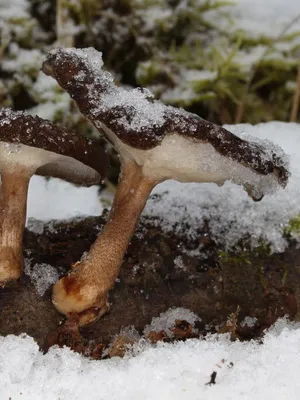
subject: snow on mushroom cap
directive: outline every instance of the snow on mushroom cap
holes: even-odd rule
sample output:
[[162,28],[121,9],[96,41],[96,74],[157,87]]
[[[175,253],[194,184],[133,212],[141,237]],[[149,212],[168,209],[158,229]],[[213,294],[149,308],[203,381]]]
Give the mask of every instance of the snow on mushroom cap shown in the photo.
[[[146,141],[149,133],[149,145],[152,146],[153,138],[153,128],[157,131],[154,134],[159,139],[163,132],[162,128],[165,121],[164,115],[166,106],[159,102],[153,100],[153,95],[149,90],[140,88],[134,89],[129,91],[115,85],[112,75],[102,69],[103,63],[102,58],[102,54],[93,48],[81,49],[71,48],[67,49],[60,48],[50,51],[44,58],[42,70],[47,74],[53,76],[64,89],[68,91],[71,96],[77,103],[82,113],[94,122],[97,128],[102,128],[101,122],[103,121],[108,127],[118,131],[120,135],[130,138],[137,142],[137,146],[143,133],[143,141]],[[125,134],[120,133],[123,129]]]
[[5,162],[12,162],[14,159],[17,164],[29,165],[28,164],[36,165],[37,169],[35,173],[46,176],[52,176],[64,179],[77,184],[88,185],[95,184],[105,177],[108,165],[108,156],[99,144],[78,136],[73,132],[66,131],[50,121],[29,115],[21,111],[14,111],[10,109],[0,108],[0,141],[1,145],[0,158]]
[[[116,86],[110,73],[103,71],[102,54],[91,48],[85,49],[63,49],[59,48],[51,51],[44,59],[43,69],[45,73],[54,77],[76,102],[81,112],[94,123],[98,130],[106,135],[108,139],[116,144],[118,140],[133,148],[143,150],[149,150],[161,145],[166,136],[176,134],[185,138],[187,143],[192,142],[196,144],[203,143],[212,145],[213,149],[224,157],[232,160],[260,175],[271,175],[284,187],[288,178],[287,162],[282,151],[269,143],[251,142],[240,138],[223,128],[207,121],[194,114],[164,104],[153,99],[153,96],[149,90],[140,88],[129,90]],[[174,157],[180,158],[180,151],[174,153]]]

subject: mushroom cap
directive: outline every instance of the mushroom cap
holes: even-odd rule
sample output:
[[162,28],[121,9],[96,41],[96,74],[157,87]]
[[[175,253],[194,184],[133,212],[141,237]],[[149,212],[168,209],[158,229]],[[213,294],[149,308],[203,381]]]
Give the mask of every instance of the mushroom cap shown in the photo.
[[19,165],[33,169],[33,173],[44,176],[50,176],[60,178],[76,184],[87,186],[95,184],[101,181],[106,175],[109,163],[108,156],[105,151],[98,142],[87,139],[71,131],[67,131],[50,121],[41,118],[37,116],[32,116],[21,111],[16,111],[6,108],[0,108],[0,161],[7,163],[15,163]]
[[[115,144],[117,140],[132,148],[143,150],[150,150],[160,145],[166,136],[177,134],[196,144],[210,144],[216,152],[228,159],[232,160],[260,175],[272,175],[281,186],[286,186],[289,175],[281,149],[267,143],[263,144],[244,140],[233,134],[224,128],[207,121],[196,115],[174,107],[165,105],[159,101],[154,100],[150,90],[140,88],[129,90],[116,86],[111,75],[102,69],[102,55],[93,48],[83,49],[66,49],[58,48],[51,51],[45,56],[42,69],[46,74],[55,78],[62,88],[66,90],[78,106],[83,115],[90,119],[99,131]],[[181,153],[177,152],[174,157],[180,158]]]

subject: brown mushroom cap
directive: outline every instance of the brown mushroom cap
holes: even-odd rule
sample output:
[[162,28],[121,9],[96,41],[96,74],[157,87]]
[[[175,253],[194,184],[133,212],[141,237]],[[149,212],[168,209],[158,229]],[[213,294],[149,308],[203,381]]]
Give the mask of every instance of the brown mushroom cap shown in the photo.
[[[67,131],[60,127],[50,121],[42,119],[37,116],[32,116],[20,111],[14,111],[10,109],[0,108],[0,142],[1,146],[0,159],[5,159],[7,163],[11,158],[19,164],[25,163],[35,163],[35,157],[39,159],[37,164],[36,174],[44,176],[51,176],[67,180],[73,183],[88,186],[100,182],[106,175],[108,164],[108,157],[105,151],[98,142],[89,140],[77,135],[73,132]],[[32,151],[32,147],[37,150]],[[33,159],[28,161],[28,157]]]
[[47,54],[44,60],[42,69],[46,74],[55,78],[62,88],[66,90],[75,101],[83,115],[90,119],[100,132],[104,133],[108,140],[113,141],[111,134],[130,147],[143,150],[148,150],[160,145],[165,137],[175,133],[197,143],[210,144],[218,153],[227,158],[235,161],[261,175],[274,175],[281,186],[286,186],[289,174],[285,166],[280,149],[273,151],[259,143],[249,142],[238,137],[227,130],[203,119],[196,115],[174,107],[166,106],[160,102],[153,100],[153,95],[146,89],[139,88],[128,91],[115,85],[111,74],[102,70],[102,61],[101,54],[94,49],[67,49],[57,48]]

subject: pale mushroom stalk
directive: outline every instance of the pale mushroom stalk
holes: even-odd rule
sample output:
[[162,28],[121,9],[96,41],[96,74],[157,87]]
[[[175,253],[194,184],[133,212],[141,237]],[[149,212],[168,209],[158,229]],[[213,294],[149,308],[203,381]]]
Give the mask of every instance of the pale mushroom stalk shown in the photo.
[[4,286],[8,282],[19,278],[23,270],[22,244],[26,218],[27,197],[29,181],[33,174],[56,177],[80,185],[89,186],[99,183],[105,175],[108,164],[107,154],[98,143],[94,143],[76,135],[72,132],[68,132],[49,121],[20,112],[0,107],[0,167],[1,181],[0,204],[0,286]]
[[[53,295],[53,302],[59,311],[68,315],[75,313],[81,313],[78,324],[83,325],[98,317],[106,311],[108,290],[112,288],[118,275],[123,258],[134,232],[141,213],[152,189],[156,185],[156,181],[143,175],[142,170],[135,162],[125,162],[122,167],[118,186],[107,222],[101,233],[91,247],[86,259],[75,264],[70,274],[62,279],[54,286]],[[78,291],[78,287],[84,286],[84,291]]]
[[22,271],[23,262],[22,247],[23,235],[26,218],[26,209],[28,188],[31,175],[28,171],[21,169],[17,172],[13,170],[1,172],[0,223],[0,276],[2,283],[14,279],[18,279]]
[[270,144],[270,150],[265,143],[252,142],[238,137],[227,130],[186,111],[169,106],[155,100],[149,90],[140,88],[129,90],[116,86],[111,75],[103,69],[101,54],[94,49],[74,49],[54,49],[45,58],[42,68],[44,72],[57,80],[61,87],[65,89],[76,103],[82,114],[89,119],[114,147],[119,154],[123,170],[110,216],[103,232],[91,248],[85,261],[76,263],[70,274],[59,281],[53,288],[53,300],[57,309],[68,316],[77,312],[79,325],[91,322],[104,313],[106,309],[107,295],[117,276],[129,241],[134,231],[138,218],[153,187],[158,183],[168,179],[173,179],[183,182],[213,182],[221,186],[227,179],[242,186],[254,200],[258,200],[280,187],[285,187],[289,175],[282,150]]

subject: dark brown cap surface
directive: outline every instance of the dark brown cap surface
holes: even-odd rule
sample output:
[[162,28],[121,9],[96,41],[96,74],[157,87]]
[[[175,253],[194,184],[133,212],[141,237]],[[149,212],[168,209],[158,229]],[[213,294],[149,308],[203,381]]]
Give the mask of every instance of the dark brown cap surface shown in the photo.
[[[64,156],[72,158],[93,169],[99,174],[99,181],[106,176],[109,161],[105,151],[98,142],[89,140],[77,135],[73,132],[67,131],[48,120],[45,120],[37,116],[32,116],[20,111],[14,111],[10,109],[0,108],[0,142],[24,145],[44,150]],[[56,165],[51,175],[51,168],[45,168],[45,174],[42,168],[36,173],[43,175],[47,175],[60,177],[64,180],[63,166]],[[65,179],[72,181],[72,175],[68,171],[68,175]],[[87,182],[78,182],[76,177],[74,183],[90,184]]]
[[145,150],[153,148],[160,144],[166,135],[174,133],[181,135],[192,141],[211,144],[216,151],[222,155],[235,161],[261,175],[274,174],[281,185],[285,186],[289,176],[281,149],[272,146],[273,150],[267,145],[261,143],[251,142],[241,139],[224,128],[204,120],[198,116],[177,108],[165,105],[155,100],[148,90],[139,88],[128,91],[115,85],[111,75],[102,70],[102,61],[101,54],[94,49],[53,49],[45,58],[42,69],[47,74],[55,78],[62,88],[66,90],[75,101],[83,115],[92,121],[99,131],[103,133],[103,125],[108,128],[124,143],[132,147]]

